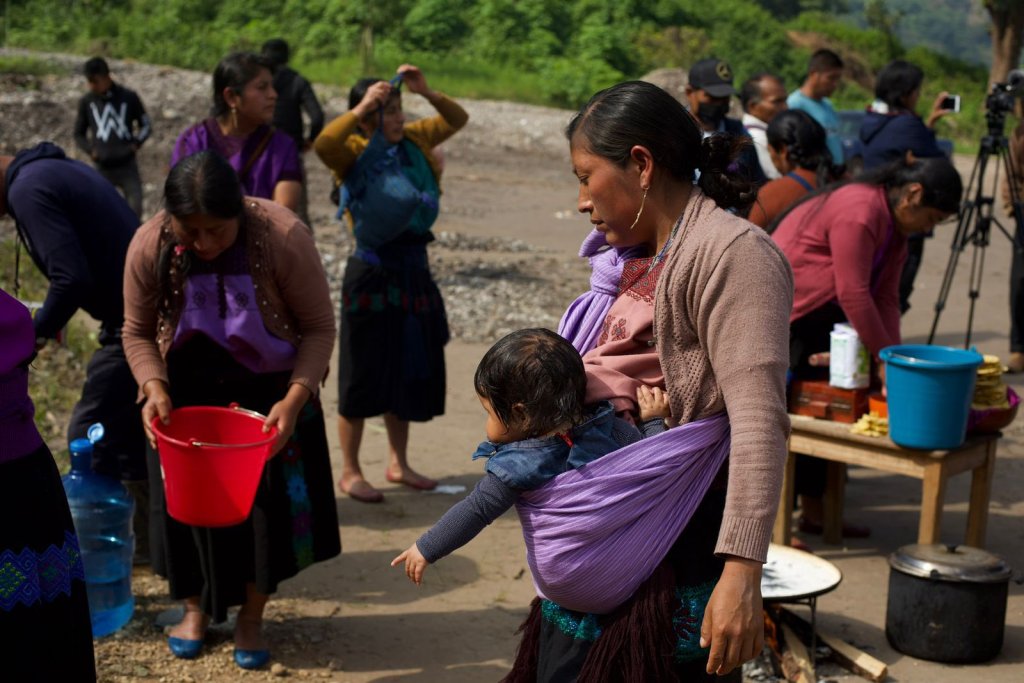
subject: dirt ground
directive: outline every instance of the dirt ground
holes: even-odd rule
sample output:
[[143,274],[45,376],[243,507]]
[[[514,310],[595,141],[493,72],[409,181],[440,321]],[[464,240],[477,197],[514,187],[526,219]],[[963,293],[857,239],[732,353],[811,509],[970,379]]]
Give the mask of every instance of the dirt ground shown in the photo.
[[[231,663],[231,623],[213,628],[204,655],[192,662],[175,661],[167,651],[161,629],[174,616],[162,582],[143,571],[136,574],[137,613],[128,628],[96,643],[101,681],[191,681],[269,680],[284,677],[352,682],[469,682],[498,680],[509,668],[516,643],[514,632],[534,594],[515,513],[505,515],[465,548],[429,569],[424,587],[413,586],[389,562],[458,499],[458,495],[416,492],[385,483],[386,441],[382,421],[369,421],[361,455],[366,474],[387,496],[381,505],[364,505],[342,496],[337,500],[344,554],[286,581],[268,608],[266,633],[274,655],[272,670],[243,673]],[[445,235],[431,255],[449,307],[457,317],[456,337],[448,348],[448,400],[446,416],[411,429],[412,464],[448,486],[472,487],[482,471],[468,456],[483,437],[484,415],[472,391],[472,373],[489,342],[506,330],[528,325],[554,325],[562,308],[587,284],[587,272],[575,252],[589,225],[575,213],[576,186],[560,131],[569,113],[493,102],[469,102],[470,125],[447,145],[442,212],[434,232]],[[839,588],[819,600],[819,623],[885,662],[895,682],[1024,681],[1024,587],[1011,582],[1004,648],[992,663],[968,667],[939,665],[898,654],[887,644],[884,633],[889,553],[916,540],[921,484],[907,478],[852,467],[846,493],[846,517],[873,527],[873,537],[838,546],[823,545],[818,537],[805,538],[817,553],[838,565],[845,577]],[[1005,558],[1019,573],[1024,567],[1024,425],[1020,420],[1005,431],[994,477],[987,548]],[[1009,241],[994,232],[987,254],[972,339],[981,351],[1007,356]],[[912,309],[903,320],[905,341],[924,341],[932,318],[932,308],[949,253],[952,225],[944,225],[928,246]],[[349,243],[326,200],[329,177],[315,157],[307,156],[313,221],[329,273],[336,283]],[[968,251],[963,257],[940,328],[939,342],[960,345],[966,321]],[[969,479],[959,475],[948,485],[942,539],[950,544],[963,540]],[[155,206],[168,137],[146,153],[147,206]],[[69,123],[53,102],[71,98],[62,94],[41,110],[66,132]],[[336,385],[329,381],[324,393],[326,414],[336,413]],[[336,474],[341,472],[334,422],[328,424]],[[329,112],[342,106],[339,92],[324,90]],[[4,104],[4,118],[9,121],[25,106],[21,101]],[[162,112],[163,118],[180,124],[182,107]],[[828,667],[830,680],[861,680]],[[972,159],[958,159],[967,177]],[[11,145],[13,125],[4,132],[4,142]],[[1021,393],[1024,378],[1009,379]]]

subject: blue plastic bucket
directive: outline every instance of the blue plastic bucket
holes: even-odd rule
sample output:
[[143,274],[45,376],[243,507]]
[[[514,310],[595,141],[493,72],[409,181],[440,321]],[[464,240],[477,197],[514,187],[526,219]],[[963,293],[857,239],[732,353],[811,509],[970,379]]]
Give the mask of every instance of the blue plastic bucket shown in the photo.
[[974,391],[977,369],[983,361],[982,356],[975,351],[928,345],[897,345],[882,349],[879,356],[886,364],[886,381],[891,439],[900,446],[921,449],[946,449],[958,447],[964,442],[969,411]]

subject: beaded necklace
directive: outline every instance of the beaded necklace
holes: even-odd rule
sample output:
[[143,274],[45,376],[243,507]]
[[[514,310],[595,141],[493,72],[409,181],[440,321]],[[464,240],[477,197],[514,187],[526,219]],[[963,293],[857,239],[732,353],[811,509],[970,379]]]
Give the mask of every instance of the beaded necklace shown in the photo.
[[686,211],[686,207],[684,207],[673,227],[668,238],[663,246],[651,261],[645,273],[646,276],[654,269],[657,264],[663,260],[668,248],[672,243],[683,221]]

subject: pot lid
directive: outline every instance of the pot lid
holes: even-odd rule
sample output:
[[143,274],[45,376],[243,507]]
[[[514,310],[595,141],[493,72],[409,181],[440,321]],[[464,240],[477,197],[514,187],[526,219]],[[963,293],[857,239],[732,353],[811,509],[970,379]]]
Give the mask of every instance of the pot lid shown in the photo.
[[922,544],[913,544],[901,547],[889,557],[890,566],[894,569],[910,575],[937,580],[964,582],[991,583],[1007,581],[1012,573],[1010,567],[998,556],[978,548],[962,545]]

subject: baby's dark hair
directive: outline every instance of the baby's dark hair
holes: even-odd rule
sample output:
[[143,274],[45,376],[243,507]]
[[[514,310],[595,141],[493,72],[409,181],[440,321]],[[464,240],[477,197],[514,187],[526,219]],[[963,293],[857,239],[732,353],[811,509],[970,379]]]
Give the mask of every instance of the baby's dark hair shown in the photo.
[[[522,430],[530,436],[546,434],[567,423],[575,426],[582,421],[587,380],[580,354],[567,340],[549,330],[538,327],[514,332],[501,339],[489,349],[482,359],[475,373],[474,384],[477,394],[489,402],[498,418],[508,427]],[[512,410],[516,403],[524,406],[521,415]]]

